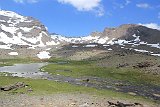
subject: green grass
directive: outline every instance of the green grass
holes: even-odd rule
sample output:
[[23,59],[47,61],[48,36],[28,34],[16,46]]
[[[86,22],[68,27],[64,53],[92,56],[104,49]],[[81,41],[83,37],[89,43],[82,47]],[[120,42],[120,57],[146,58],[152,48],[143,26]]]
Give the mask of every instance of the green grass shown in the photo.
[[10,66],[17,63],[29,63],[40,62],[42,61],[38,59],[28,58],[17,58],[15,59],[0,59],[0,67],[5,66]]
[[[42,71],[48,72],[54,75],[60,74],[61,75],[74,77],[91,76],[105,78],[110,78],[118,80],[123,80],[132,82],[138,84],[145,83],[149,84],[160,85],[160,76],[158,75],[146,74],[141,72],[140,73],[138,69],[128,68],[119,68],[119,69],[115,67],[103,67],[97,66],[94,62],[82,61],[68,61],[68,63],[66,64],[55,64],[57,63],[47,65],[47,66],[41,68]],[[70,71],[72,72],[66,72],[66,70]]]
[[[30,95],[46,95],[50,94],[67,93],[77,93],[75,92],[87,94],[100,96],[112,98],[125,99],[135,100],[135,99],[139,101],[139,100],[142,101],[152,102],[152,101],[138,96],[134,96],[123,93],[113,91],[109,90],[100,90],[93,88],[86,87],[73,85],[66,83],[57,82],[45,80],[37,79],[29,79],[14,77],[2,77],[4,76],[0,77],[0,86],[3,86],[13,84],[17,82],[23,82],[29,86],[30,87],[26,88],[19,89],[15,91],[11,91],[7,92],[7,93],[23,93]],[[28,92],[26,91],[30,88],[34,89],[33,90],[33,92]],[[1,92],[5,94],[6,92]],[[1,96],[1,93],[0,94]]]
[[0,72],[0,76],[7,76],[5,75],[10,76],[11,76],[11,74],[6,72]]

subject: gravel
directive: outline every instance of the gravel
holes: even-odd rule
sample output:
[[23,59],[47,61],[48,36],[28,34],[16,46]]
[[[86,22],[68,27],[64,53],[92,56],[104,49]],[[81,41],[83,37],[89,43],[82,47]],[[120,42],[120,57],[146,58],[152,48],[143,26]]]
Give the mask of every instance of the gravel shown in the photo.
[[[47,95],[35,96],[37,95],[31,96],[24,94],[20,94],[12,95],[4,93],[0,93],[0,107],[107,107],[108,105],[107,101],[117,102],[118,101],[125,103],[131,103],[131,104],[136,102],[138,101],[125,100],[113,98],[106,96],[108,97],[100,97],[93,95],[84,94],[80,93],[75,93],[61,94]],[[148,102],[139,102],[139,101],[137,102],[143,104],[144,107],[160,107],[160,106],[151,104]]]

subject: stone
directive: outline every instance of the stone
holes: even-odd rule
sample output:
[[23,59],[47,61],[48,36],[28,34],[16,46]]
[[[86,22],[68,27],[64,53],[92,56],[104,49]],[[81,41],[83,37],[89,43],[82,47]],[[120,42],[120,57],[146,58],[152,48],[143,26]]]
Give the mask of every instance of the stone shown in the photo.
[[17,83],[7,86],[1,87],[0,90],[5,91],[16,90],[20,88],[22,88],[26,86],[23,82],[17,82]]

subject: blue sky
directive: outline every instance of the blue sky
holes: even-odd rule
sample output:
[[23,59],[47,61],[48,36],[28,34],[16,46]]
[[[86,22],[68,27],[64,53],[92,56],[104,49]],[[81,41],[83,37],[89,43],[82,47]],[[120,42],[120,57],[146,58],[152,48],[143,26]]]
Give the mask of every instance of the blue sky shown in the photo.
[[85,36],[90,34],[91,32],[96,31],[103,31],[105,27],[114,27],[118,26],[122,24],[128,24],[130,23],[137,24],[141,23],[152,27],[156,27],[160,28],[160,0],[0,0],[0,7],[2,10],[6,10],[13,11],[25,16],[31,16],[41,21],[48,29],[50,33],[56,33],[61,34],[67,36]]

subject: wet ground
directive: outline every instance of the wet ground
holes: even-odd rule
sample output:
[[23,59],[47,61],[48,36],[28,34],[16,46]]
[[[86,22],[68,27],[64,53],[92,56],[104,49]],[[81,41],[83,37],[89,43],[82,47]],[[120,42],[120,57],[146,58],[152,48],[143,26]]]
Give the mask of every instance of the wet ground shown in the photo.
[[[12,73],[12,76],[15,76],[29,78],[38,78],[45,79],[53,81],[62,82],[66,82],[75,85],[79,85],[89,87],[93,87],[99,89],[107,89],[114,90],[120,92],[124,92],[133,95],[143,96],[144,97],[158,101],[160,101],[160,86],[158,86],[147,84],[134,84],[129,82],[117,80],[114,80],[107,78],[104,79],[96,77],[83,77],[79,78],[67,77],[60,75],[49,75],[48,73],[42,72],[39,70],[41,67],[46,65],[48,63],[33,63],[29,64],[17,64],[13,66],[0,67],[0,72],[3,72]],[[68,72],[70,71],[65,71]]]
[[28,78],[39,78],[48,76],[49,74],[44,72],[40,72],[40,71],[39,69],[43,66],[47,65],[47,63],[32,63],[28,64],[16,64],[12,66],[8,66],[0,67],[0,72],[10,73],[11,76],[23,77]]

